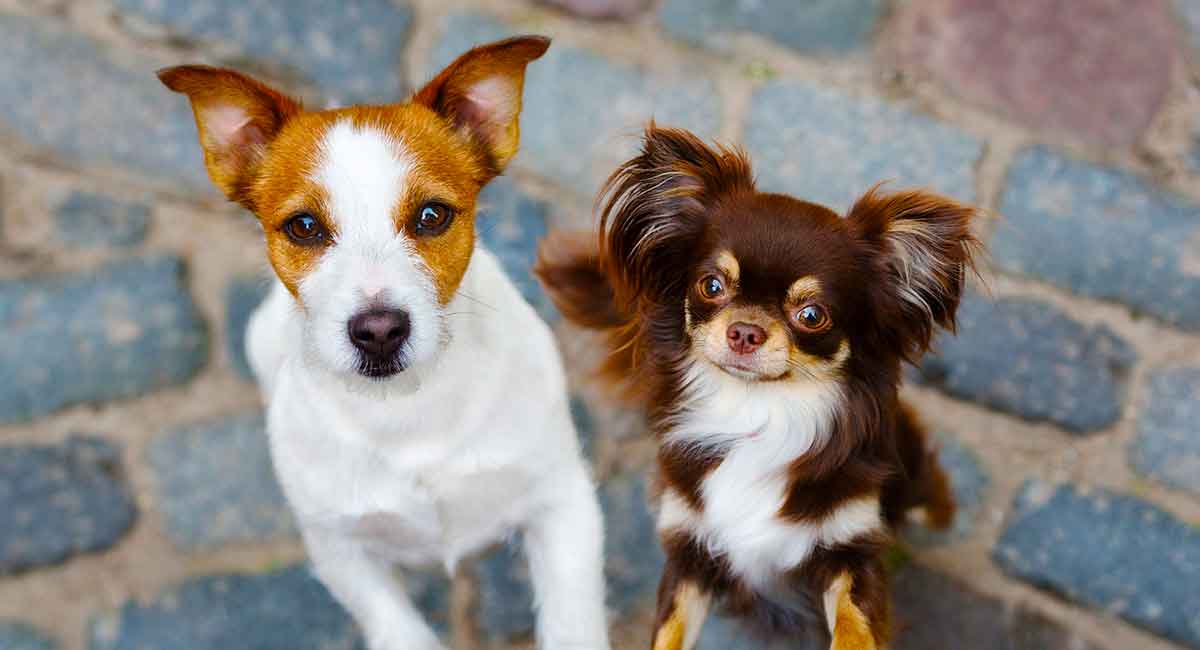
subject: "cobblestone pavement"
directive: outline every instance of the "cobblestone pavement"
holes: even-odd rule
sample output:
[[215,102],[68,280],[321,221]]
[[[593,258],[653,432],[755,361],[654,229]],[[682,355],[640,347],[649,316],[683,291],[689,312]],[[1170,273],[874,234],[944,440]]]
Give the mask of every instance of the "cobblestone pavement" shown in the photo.
[[[479,230],[533,303],[558,329],[576,395],[573,406],[597,474],[608,525],[610,604],[620,648],[645,648],[659,555],[646,505],[647,466],[653,451],[635,415],[608,407],[581,372],[593,359],[594,342],[560,322],[527,271],[538,239],[552,226],[591,226],[589,203],[600,181],[634,146],[639,126],[651,116],[747,147],[763,185],[841,208],[876,181],[925,186],[986,206],[990,265],[964,305],[961,330],[912,372],[906,392],[936,429],[963,508],[950,533],[909,530],[895,553],[898,648],[1200,649],[1200,53],[1200,0],[1087,0],[758,0],[466,0],[303,0],[0,0],[0,650],[361,648],[355,627],[308,572],[292,521],[271,476],[258,398],[241,353],[244,324],[266,287],[266,265],[253,218],[220,200],[205,178],[186,100],[161,88],[152,70],[190,60],[253,70],[314,103],[395,100],[460,51],[477,42],[519,32],[550,33],[555,45],[529,72],[521,151],[510,174],[488,187]],[[531,597],[523,560],[504,545],[453,576],[409,574],[406,585],[457,649],[531,647]],[[763,647],[728,621],[714,620],[705,630],[704,650]]]

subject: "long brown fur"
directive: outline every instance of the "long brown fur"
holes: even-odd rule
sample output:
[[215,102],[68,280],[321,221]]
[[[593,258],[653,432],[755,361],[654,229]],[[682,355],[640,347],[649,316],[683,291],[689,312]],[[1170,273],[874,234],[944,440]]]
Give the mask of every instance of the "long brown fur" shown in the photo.
[[[888,590],[882,555],[909,509],[925,507],[932,526],[948,526],[955,510],[949,484],[915,414],[898,397],[902,362],[914,362],[927,350],[938,327],[953,331],[956,311],[979,244],[969,229],[975,209],[920,190],[887,194],[873,187],[842,217],[824,207],[756,189],[748,160],[739,150],[710,147],[686,131],[649,124],[641,153],[620,166],[609,178],[599,197],[600,228],[596,236],[555,233],[542,244],[536,271],[556,305],[571,323],[603,333],[609,354],[599,374],[616,395],[645,409],[651,430],[660,437],[669,430],[685,393],[682,371],[696,354],[689,331],[724,307],[707,305],[694,294],[697,279],[713,258],[728,255],[741,262],[739,305],[752,306],[772,319],[779,295],[799,277],[824,293],[835,310],[836,329],[825,335],[795,334],[791,344],[803,361],[796,371],[837,383],[842,400],[826,442],[792,461],[784,504],[776,516],[788,521],[818,523],[847,501],[878,496],[886,528],[828,547],[821,547],[781,580],[794,586],[793,596],[759,593],[685,530],[661,530],[668,560],[660,589],[659,626],[669,621],[679,584],[698,584],[729,611],[775,634],[815,634],[830,638],[821,597],[840,576],[849,581],[848,608],[866,618],[875,644],[882,647],[889,637]],[[720,449],[705,451],[662,442],[658,454],[659,483],[699,512],[704,509],[703,480],[725,457]],[[833,361],[843,347],[850,353],[838,366]]]

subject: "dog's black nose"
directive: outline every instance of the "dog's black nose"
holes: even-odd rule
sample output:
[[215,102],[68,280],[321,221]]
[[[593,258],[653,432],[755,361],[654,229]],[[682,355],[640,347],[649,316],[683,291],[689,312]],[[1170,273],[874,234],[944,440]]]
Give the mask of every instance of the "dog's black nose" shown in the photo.
[[403,310],[373,309],[357,314],[348,322],[348,331],[351,341],[355,347],[370,358],[381,360],[391,358],[407,340],[412,330],[409,315]]
[[727,338],[730,349],[739,354],[748,354],[754,351],[767,340],[767,332],[760,326],[739,321],[730,325],[727,330]]

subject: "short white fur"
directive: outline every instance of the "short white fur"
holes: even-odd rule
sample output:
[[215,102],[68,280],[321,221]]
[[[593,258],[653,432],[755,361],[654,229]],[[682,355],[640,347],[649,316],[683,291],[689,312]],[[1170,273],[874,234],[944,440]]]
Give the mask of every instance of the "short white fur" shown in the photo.
[[[280,282],[252,317],[246,342],[249,356],[268,405],[268,431],[276,472],[299,523],[317,575],[363,627],[371,650],[431,650],[443,647],[392,574],[392,565],[453,567],[460,559],[522,530],[538,607],[537,629],[540,648],[608,649],[604,600],[601,516],[568,409],[564,374],[552,334],[485,249],[476,248],[461,284],[466,293],[486,300],[488,307],[457,297],[439,307],[430,277],[408,240],[397,232],[390,213],[417,164],[402,144],[376,131],[339,123],[327,132],[315,178],[325,188],[339,235],[300,287],[302,310]],[[411,312],[413,332],[408,369],[387,381],[371,381],[354,374],[346,320],[373,299]]]

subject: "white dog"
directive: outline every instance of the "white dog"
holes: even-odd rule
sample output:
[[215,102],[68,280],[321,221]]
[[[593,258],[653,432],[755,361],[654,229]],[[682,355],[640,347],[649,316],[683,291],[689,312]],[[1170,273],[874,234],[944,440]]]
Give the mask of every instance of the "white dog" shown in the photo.
[[238,72],[201,66],[183,66],[159,72],[164,84],[191,99],[210,176],[222,191],[257,214],[265,232],[269,258],[280,280],[251,320],[247,343],[250,359],[268,404],[268,428],[276,473],[296,514],[317,575],[362,626],[372,650],[423,650],[443,647],[395,578],[392,565],[441,565],[450,570],[458,560],[518,530],[523,534],[538,607],[537,632],[541,648],[606,649],[608,644],[603,590],[601,516],[568,410],[565,380],[552,334],[473,234],[476,194],[515,155],[525,66],[545,53],[549,40],[526,36],[476,48],[450,65],[406,104],[309,112],[292,99]]

